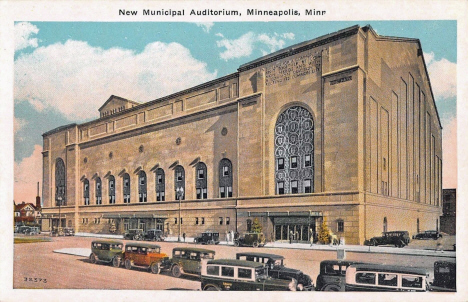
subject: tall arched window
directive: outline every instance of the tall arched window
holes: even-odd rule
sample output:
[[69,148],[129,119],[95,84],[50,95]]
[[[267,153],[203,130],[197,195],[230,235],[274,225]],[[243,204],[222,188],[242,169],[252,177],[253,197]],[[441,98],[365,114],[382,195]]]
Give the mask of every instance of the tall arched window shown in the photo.
[[232,185],[233,181],[232,164],[230,160],[225,158],[220,161],[219,168],[219,194],[220,198],[232,197],[232,192],[233,190]]
[[83,189],[84,205],[88,205],[90,204],[89,193],[89,183],[88,179],[84,179],[83,184]]
[[98,177],[97,179],[96,177],[95,186],[96,204],[98,205],[102,204],[102,187],[101,178]]
[[165,201],[165,174],[163,169],[159,168],[156,171],[156,200],[159,201]]
[[66,172],[64,163],[62,159],[61,158],[57,158],[56,162],[55,177],[55,186],[56,192],[55,196],[56,206],[62,205],[66,205],[67,204],[66,197]]
[[306,109],[300,106],[292,106],[279,115],[275,127],[275,170],[276,194],[312,193],[314,189],[314,122],[311,113]]
[[109,203],[111,204],[115,204],[116,200],[115,199],[115,177],[112,175],[111,174],[108,178],[109,182],[109,189],[108,187],[109,195]]
[[[185,199],[185,171],[183,167],[179,165],[175,167],[175,193],[176,199],[180,199],[179,198],[183,200]],[[178,189],[180,193],[181,192],[182,195],[178,195]]]
[[199,162],[196,167],[196,198],[199,199],[207,199],[207,166],[203,162]]
[[130,177],[128,173],[125,173],[123,176],[123,193],[124,203],[130,203],[130,192],[131,194],[130,185]]
[[146,174],[144,171],[140,171],[139,174],[139,202],[147,202],[147,185]]

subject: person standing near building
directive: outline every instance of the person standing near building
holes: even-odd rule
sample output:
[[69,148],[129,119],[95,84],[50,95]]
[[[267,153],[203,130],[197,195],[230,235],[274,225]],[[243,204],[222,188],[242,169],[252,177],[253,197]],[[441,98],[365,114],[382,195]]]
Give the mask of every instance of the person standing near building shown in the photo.
[[292,239],[293,241],[294,234],[292,230],[290,230],[289,236],[290,234],[289,239],[291,245],[292,243]]
[[186,236],[185,232],[184,234],[183,232],[183,239],[185,243]]
[[234,232],[232,229],[230,232],[230,238],[233,243],[234,241]]
[[310,242],[310,246],[312,246],[314,242],[314,233],[312,229],[312,228],[309,229],[309,233],[310,239],[309,237]]

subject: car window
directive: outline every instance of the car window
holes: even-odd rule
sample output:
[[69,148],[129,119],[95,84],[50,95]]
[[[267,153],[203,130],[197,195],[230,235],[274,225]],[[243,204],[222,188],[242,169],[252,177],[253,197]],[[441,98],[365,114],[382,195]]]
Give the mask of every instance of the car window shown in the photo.
[[375,273],[356,273],[355,277],[356,283],[363,284],[375,284]]
[[195,252],[191,252],[193,253],[190,253],[190,259],[193,260],[198,260],[200,259],[199,255]]
[[248,279],[252,279],[252,270],[250,269],[242,268],[238,268],[238,278]]
[[329,264],[325,266],[325,273],[329,275],[338,275],[340,270],[339,265],[338,265]]
[[219,266],[207,266],[207,275],[210,275],[219,276]]
[[201,256],[202,259],[214,259],[214,254],[212,253],[202,253]]
[[403,287],[416,288],[422,288],[422,277],[412,276],[407,275],[403,275],[402,278],[402,285]]
[[145,255],[147,254],[147,248],[143,247],[142,246],[139,250],[139,253]]
[[266,278],[268,276],[267,273],[267,268],[265,267],[260,267],[255,270],[255,277],[258,278]]
[[181,254],[181,252],[177,250],[175,251],[173,251],[173,256],[175,257],[179,257]]
[[378,285],[391,286],[397,286],[397,275],[395,274],[379,273],[378,276]]
[[221,275],[223,276],[230,277],[234,277],[234,267],[227,267],[223,266],[221,270]]

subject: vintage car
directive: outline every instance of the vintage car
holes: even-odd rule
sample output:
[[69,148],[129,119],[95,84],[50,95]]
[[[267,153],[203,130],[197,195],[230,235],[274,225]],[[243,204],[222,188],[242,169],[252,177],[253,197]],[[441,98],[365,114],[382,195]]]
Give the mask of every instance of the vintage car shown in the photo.
[[372,246],[385,245],[394,245],[395,247],[399,247],[401,248],[409,244],[410,240],[409,233],[406,231],[391,231],[389,232],[384,232],[383,231],[382,236],[372,237],[371,239],[364,241],[364,245]]
[[123,242],[116,240],[96,240],[91,242],[91,253],[89,257],[91,263],[95,264],[99,261],[110,263],[115,267],[119,267],[123,258]]
[[360,262],[349,261],[335,260],[325,260],[320,263],[320,271],[316,281],[316,291],[345,291],[345,285],[346,271],[349,266],[353,264],[359,264]]
[[218,232],[206,231],[199,236],[194,238],[194,243],[209,244],[219,244],[219,234]]
[[236,253],[236,259],[240,260],[253,261],[261,263],[266,264],[268,268],[268,274],[270,277],[278,279],[291,280],[293,279],[297,281],[297,291],[314,291],[314,286],[312,280],[309,275],[304,274],[302,271],[295,269],[285,267],[284,262],[284,257],[280,255],[264,253],[250,253]]
[[428,273],[425,268],[406,267],[389,265],[364,263],[362,264],[354,264],[349,266],[346,271],[345,291],[392,291],[423,292],[429,289],[427,282]]
[[132,269],[132,267],[140,267],[148,269],[155,274],[159,274],[161,270],[169,260],[169,257],[165,253],[161,253],[161,247],[158,245],[147,243],[128,243],[125,247],[124,259],[125,269]]
[[30,235],[36,235],[41,233],[39,227],[25,226],[20,226],[17,232],[21,234]]
[[150,229],[145,232],[143,240],[155,241],[164,241],[165,238],[163,234],[163,231],[158,229]]
[[268,276],[268,269],[265,264],[250,261],[227,259],[211,260],[206,263],[203,263],[201,271],[201,290],[217,291],[222,290],[229,291],[296,291],[297,284],[295,280],[291,280],[275,279]]
[[75,232],[73,228],[69,227],[65,227],[64,226],[63,231],[64,236],[74,236],[75,234]]
[[201,271],[202,263],[206,262],[210,260],[214,259],[215,251],[206,249],[199,248],[183,247],[174,248],[172,252],[172,258],[169,263],[169,267],[167,267],[171,272],[173,276],[179,278],[181,275],[186,273],[191,274],[195,274],[199,275]]
[[415,235],[413,235],[413,239],[432,239],[436,240],[440,238],[442,238],[442,234],[441,234],[437,231],[433,230],[429,230],[427,231],[421,232]]
[[124,235],[124,239],[133,240],[142,240],[144,237],[144,233],[143,229],[130,229],[126,231]]
[[263,233],[245,233],[244,235],[234,240],[234,245],[237,246],[250,246],[255,247],[264,246],[265,244],[265,237]]
[[456,263],[452,262],[444,261],[435,261],[434,264],[434,277],[433,281],[430,285],[430,291],[449,292],[456,292]]

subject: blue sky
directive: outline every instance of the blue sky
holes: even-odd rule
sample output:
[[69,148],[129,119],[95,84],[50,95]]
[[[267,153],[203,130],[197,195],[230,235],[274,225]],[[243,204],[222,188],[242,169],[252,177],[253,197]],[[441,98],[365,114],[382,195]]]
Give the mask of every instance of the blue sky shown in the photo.
[[[379,35],[415,38],[420,38],[444,131],[444,141],[456,144],[456,99],[457,27],[456,21],[370,21],[328,22],[260,22],[212,23],[88,22],[15,22],[15,61],[14,114],[15,138],[14,142],[15,178],[15,202],[34,201],[36,182],[41,181],[41,169],[42,133],[64,124],[85,122],[98,117],[98,108],[113,94],[141,102],[146,102],[236,71],[240,65],[277,50],[354,25],[371,25]],[[456,166],[456,161],[452,163],[444,162],[444,187],[456,187],[456,180],[445,177],[446,170],[452,173]],[[444,161],[455,151],[454,147],[444,147]]]

